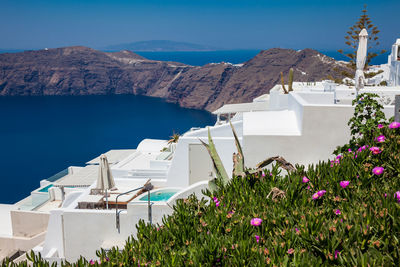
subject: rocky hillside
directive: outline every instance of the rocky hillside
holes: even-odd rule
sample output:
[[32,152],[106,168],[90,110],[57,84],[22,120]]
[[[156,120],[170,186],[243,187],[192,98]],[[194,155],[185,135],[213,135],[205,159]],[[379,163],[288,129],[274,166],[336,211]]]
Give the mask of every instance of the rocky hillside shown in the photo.
[[107,53],[84,47],[68,47],[53,49],[0,54],[0,95],[74,95],[109,94],[135,94],[160,97],[185,107],[203,109],[211,111],[226,103],[233,103],[250,101],[255,97],[268,92],[276,84],[280,82],[279,72],[283,71],[286,77],[290,68],[294,68],[295,81],[318,81],[329,76],[338,77],[338,71],[333,69],[346,69],[346,67],[338,63],[333,59],[321,54],[315,50],[307,49],[299,51],[284,49],[273,49],[262,51],[252,59],[242,64],[234,65],[228,63],[210,64],[200,67],[191,66],[180,63],[149,60],[129,51]]

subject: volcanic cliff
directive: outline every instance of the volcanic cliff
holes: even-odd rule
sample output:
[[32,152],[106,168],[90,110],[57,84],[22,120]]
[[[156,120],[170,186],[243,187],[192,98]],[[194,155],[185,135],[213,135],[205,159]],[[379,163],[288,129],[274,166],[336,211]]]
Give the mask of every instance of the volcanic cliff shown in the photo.
[[296,81],[319,81],[329,76],[340,78],[340,70],[348,70],[346,66],[312,49],[294,50],[276,48],[263,51],[250,60],[242,64],[218,63],[209,64],[199,67],[180,63],[149,60],[129,51],[113,52],[103,52],[85,47],[66,47],[61,48],[0,54],[0,95],[76,95],[121,94],[136,94],[163,98],[170,102],[177,103],[184,107],[204,109],[211,111],[227,103],[234,103],[250,101],[255,97],[268,92],[275,84],[280,83],[280,72],[282,71],[286,78],[290,68],[294,68],[294,76]]

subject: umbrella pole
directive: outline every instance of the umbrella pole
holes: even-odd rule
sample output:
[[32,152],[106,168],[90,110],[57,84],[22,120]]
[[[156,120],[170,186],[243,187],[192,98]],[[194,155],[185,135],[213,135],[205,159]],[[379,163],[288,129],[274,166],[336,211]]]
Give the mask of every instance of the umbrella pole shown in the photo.
[[107,189],[105,189],[106,201],[106,208],[108,211],[108,198]]

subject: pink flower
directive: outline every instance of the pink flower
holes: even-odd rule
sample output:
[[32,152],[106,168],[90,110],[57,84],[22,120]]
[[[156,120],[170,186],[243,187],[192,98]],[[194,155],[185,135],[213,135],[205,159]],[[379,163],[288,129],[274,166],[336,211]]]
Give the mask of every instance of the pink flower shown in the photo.
[[395,193],[395,197],[396,197],[398,202],[400,202],[400,191],[398,191]]
[[94,265],[95,263],[95,261],[94,260],[90,260],[89,263],[90,265]]
[[352,152],[352,151],[349,147],[348,152]]
[[297,228],[295,228],[295,232],[296,230],[297,234],[300,230]]
[[344,157],[341,155],[339,155],[335,158],[338,160],[339,160]]
[[379,147],[371,147],[370,150],[374,155],[379,154],[382,152]]
[[362,151],[367,149],[368,147],[368,145],[365,145],[361,147],[358,149],[358,152],[362,152]]
[[337,258],[340,253],[338,250],[335,250],[335,257],[334,255],[335,259],[337,259]]
[[293,254],[295,250],[293,248],[289,248],[291,249],[288,249],[287,253],[289,254]]
[[349,185],[350,181],[341,181],[340,184],[341,187],[344,188],[345,188]]
[[262,219],[260,218],[255,218],[251,219],[251,225],[254,226],[260,226],[262,222]]
[[217,197],[213,197],[213,200],[217,208],[220,204],[220,203]]
[[381,175],[384,171],[384,168],[382,167],[375,167],[375,169],[374,167],[372,171],[373,173],[373,174],[377,175]]
[[389,128],[391,129],[395,129],[400,127],[400,122],[393,122],[389,124]]
[[255,234],[256,242],[259,243],[260,236],[256,235]]
[[378,124],[377,128],[378,127],[380,129],[384,127],[382,124]]
[[340,209],[336,209],[335,212],[336,215],[340,215],[341,213]]
[[321,198],[326,192],[326,190],[321,190],[313,194],[312,199],[315,200]]
[[380,143],[385,141],[385,136],[383,135],[381,135],[377,137],[376,140],[376,141]]
[[305,183],[309,182],[309,179],[305,176],[302,178],[302,182]]
[[387,197],[387,193],[385,193],[384,195],[385,199]]
[[265,173],[263,171],[262,176],[263,177],[265,177]]

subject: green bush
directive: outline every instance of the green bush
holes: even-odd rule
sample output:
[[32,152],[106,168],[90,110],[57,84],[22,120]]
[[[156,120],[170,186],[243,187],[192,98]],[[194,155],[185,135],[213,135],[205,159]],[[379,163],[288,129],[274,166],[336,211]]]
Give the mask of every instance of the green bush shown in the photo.
[[[115,248],[110,251],[98,251],[100,262],[90,262],[81,258],[77,265],[131,266],[136,265],[163,266],[243,266],[285,265],[302,266],[331,265],[344,266],[397,266],[400,261],[399,239],[400,235],[400,191],[400,165],[400,128],[393,128],[399,125],[381,121],[381,126],[365,128],[368,133],[354,139],[352,146],[347,145],[339,150],[344,151],[332,161],[323,161],[307,167],[297,165],[296,170],[284,175],[276,164],[270,171],[259,172],[241,177],[234,177],[226,184],[217,182],[218,188],[215,192],[208,191],[204,192],[210,199],[198,199],[194,196],[177,202],[172,215],[164,218],[162,225],[152,225],[141,222],[137,225],[138,233],[136,238],[130,238],[121,253]],[[384,168],[381,174],[376,167]],[[35,263],[44,263],[41,259]]]

